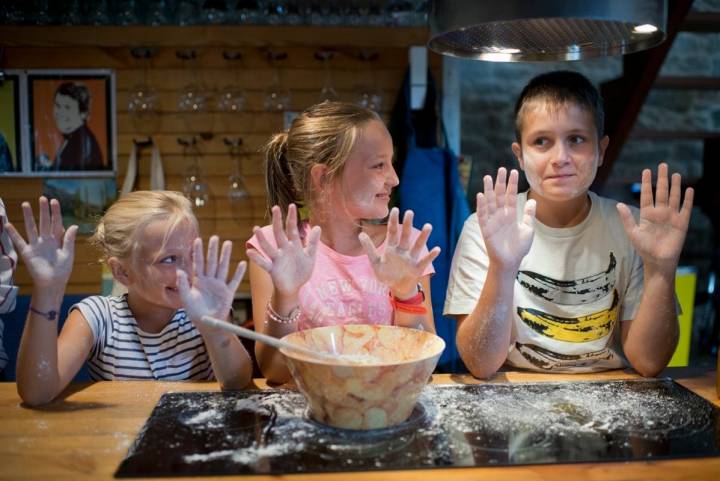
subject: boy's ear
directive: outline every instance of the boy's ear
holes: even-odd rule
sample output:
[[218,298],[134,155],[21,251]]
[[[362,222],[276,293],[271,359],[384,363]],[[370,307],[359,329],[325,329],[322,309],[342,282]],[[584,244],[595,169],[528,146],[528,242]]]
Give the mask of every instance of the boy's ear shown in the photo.
[[602,165],[604,161],[604,156],[607,148],[609,144],[609,137],[606,135],[600,140],[599,145],[599,157],[598,166]]
[[513,142],[511,146],[512,151],[517,159],[521,170],[524,170],[524,163],[522,155],[522,149],[519,143],[517,142]]
[[130,278],[122,262],[118,258],[114,257],[110,257],[107,261],[109,267],[111,271],[113,276],[116,280],[122,284],[127,287],[131,283]]
[[314,190],[319,191],[325,182],[327,170],[327,166],[323,164],[316,164],[311,167],[310,174],[311,179]]

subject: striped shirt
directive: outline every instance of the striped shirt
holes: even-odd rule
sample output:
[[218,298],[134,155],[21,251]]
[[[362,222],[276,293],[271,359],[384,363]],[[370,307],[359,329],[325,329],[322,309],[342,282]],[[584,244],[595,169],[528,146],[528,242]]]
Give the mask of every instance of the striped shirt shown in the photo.
[[[0,314],[11,312],[14,308],[18,289],[14,284],[13,279],[13,273],[17,264],[17,254],[14,249],[10,237],[5,229],[5,225],[7,218],[4,204],[0,198]],[[0,318],[0,372],[5,368],[9,360],[4,348],[3,339],[4,324]]]
[[145,332],[140,329],[127,303],[127,294],[117,297],[91,296],[72,306],[71,310],[78,309],[87,321],[93,333],[94,343],[88,359],[88,365],[91,377],[95,380],[214,380],[213,369],[202,337],[199,332],[187,317],[183,309],[178,310],[160,333],[154,334]]

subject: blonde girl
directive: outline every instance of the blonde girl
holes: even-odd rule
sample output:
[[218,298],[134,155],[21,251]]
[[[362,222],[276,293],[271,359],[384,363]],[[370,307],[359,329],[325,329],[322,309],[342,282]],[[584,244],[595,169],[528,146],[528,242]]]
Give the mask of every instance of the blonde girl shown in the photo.
[[58,337],[58,312],[72,267],[77,225],[64,230],[58,200],[39,199],[39,229],[28,202],[22,204],[28,241],[24,240],[11,224],[6,227],[33,280],[31,303],[18,354],[17,381],[19,394],[26,403],[36,405],[50,402],[64,389],[86,360],[94,380],[218,380],[223,388],[242,388],[250,381],[252,362],[237,337],[208,328],[196,321],[204,315],[228,319],[233,296],[245,272],[245,263],[239,263],[231,280],[227,281],[232,245],[229,241],[224,242],[218,257],[219,239],[214,235],[209,242],[206,263],[203,257],[203,245],[189,201],[178,193],[165,191],[140,191],[128,194],[111,206],[98,224],[91,242],[99,248],[115,279],[127,287],[127,294],[117,297],[91,296],[73,306]]
[[[428,253],[426,245],[432,227],[427,223],[420,232],[412,227],[413,213],[408,210],[400,224],[398,209],[391,210],[386,224],[377,221],[387,217],[391,191],[399,182],[392,163],[393,146],[389,131],[375,112],[352,104],[337,102],[325,102],[309,108],[294,120],[288,132],[275,135],[266,147],[267,185],[273,224],[256,229],[247,246],[255,328],[276,338],[301,329],[336,324],[379,324],[403,326],[434,331],[428,278],[433,272],[431,261],[441,252],[437,247]],[[283,358],[278,351],[258,342],[256,353],[261,372],[271,381],[282,382],[290,378]],[[297,202],[306,210],[307,219],[298,222]]]

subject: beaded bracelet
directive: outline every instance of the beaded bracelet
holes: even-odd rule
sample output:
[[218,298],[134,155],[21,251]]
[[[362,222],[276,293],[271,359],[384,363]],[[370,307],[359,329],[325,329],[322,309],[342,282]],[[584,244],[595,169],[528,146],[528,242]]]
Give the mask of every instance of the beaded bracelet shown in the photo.
[[299,306],[293,309],[288,316],[282,316],[275,312],[271,305],[269,301],[266,310],[266,322],[270,320],[280,324],[293,324],[297,323],[302,315],[302,312]]

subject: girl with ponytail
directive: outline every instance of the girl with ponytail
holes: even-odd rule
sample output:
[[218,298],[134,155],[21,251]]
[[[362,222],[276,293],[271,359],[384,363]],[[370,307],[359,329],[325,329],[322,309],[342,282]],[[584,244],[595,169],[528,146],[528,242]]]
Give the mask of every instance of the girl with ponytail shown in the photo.
[[[428,252],[426,243],[431,231],[429,223],[419,230],[412,227],[413,211],[406,211],[401,223],[398,209],[389,210],[390,193],[400,183],[393,166],[393,143],[388,131],[376,112],[349,103],[323,102],[308,109],[295,119],[288,131],[273,136],[266,146],[266,177],[271,225],[254,228],[254,236],[247,242],[255,328],[263,333],[278,337],[307,328],[343,324],[378,324],[402,326],[434,331],[428,279],[433,272],[432,261],[441,251],[437,247]],[[257,342],[256,353],[262,375],[274,382],[286,382],[290,377],[281,354],[269,346]]]

